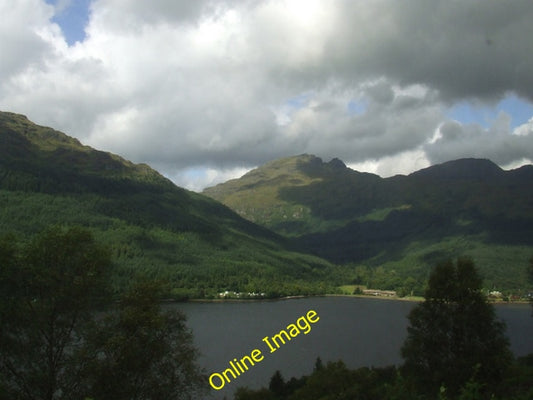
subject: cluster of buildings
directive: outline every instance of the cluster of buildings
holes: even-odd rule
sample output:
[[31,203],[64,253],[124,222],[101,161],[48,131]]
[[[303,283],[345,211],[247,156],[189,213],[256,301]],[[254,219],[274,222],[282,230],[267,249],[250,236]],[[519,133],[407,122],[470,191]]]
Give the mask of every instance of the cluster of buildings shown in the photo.
[[366,289],[362,291],[364,295],[378,296],[385,297],[396,297],[397,295],[396,291],[388,290],[387,290]]
[[229,291],[225,291],[218,294],[219,299],[220,298],[262,298],[266,297],[266,293],[261,293],[251,292],[245,293],[241,292]]

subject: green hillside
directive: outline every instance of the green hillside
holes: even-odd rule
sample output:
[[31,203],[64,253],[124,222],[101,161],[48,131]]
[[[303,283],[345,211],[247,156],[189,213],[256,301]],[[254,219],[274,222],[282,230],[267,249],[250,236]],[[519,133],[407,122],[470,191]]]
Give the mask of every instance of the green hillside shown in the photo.
[[[333,179],[341,185],[341,180],[355,177],[349,169],[339,160],[335,159],[328,163],[323,163],[320,158],[305,154],[298,156],[275,160],[249,172],[240,178],[209,188],[205,189],[203,193],[229,206],[243,217],[287,236],[291,236],[320,231],[327,231],[345,224],[344,216],[340,218],[330,217],[323,218],[319,209],[323,207],[339,207],[337,194],[344,195],[343,193],[320,193],[316,188]],[[370,174],[357,174],[361,183],[378,178]],[[304,198],[309,195],[313,197]]]
[[252,171],[240,178],[205,190],[205,194],[222,202],[243,216],[290,238],[301,248],[338,264],[351,265],[355,275],[353,283],[362,284],[370,281],[384,289],[397,289],[409,292],[414,286],[420,288],[428,275],[428,269],[442,259],[464,255],[472,256],[482,270],[487,288],[517,292],[528,290],[526,270],[529,258],[533,255],[533,165],[505,172],[489,160],[469,159],[458,160],[430,167],[407,176],[384,178],[371,174],[353,171],[336,159],[326,163],[316,156],[302,155],[273,161]]
[[71,226],[78,225],[91,229],[98,239],[110,246],[115,264],[113,281],[117,290],[135,276],[140,275],[161,279],[168,283],[169,294],[178,297],[210,297],[221,291],[258,292],[273,296],[287,294],[322,293],[336,283],[331,274],[332,265],[317,257],[295,252],[285,239],[240,217],[228,208],[210,198],[180,188],[146,165],[134,164],[116,155],[95,150],[56,130],[34,124],[24,116],[0,111],[0,234],[12,233],[24,240],[51,225]]

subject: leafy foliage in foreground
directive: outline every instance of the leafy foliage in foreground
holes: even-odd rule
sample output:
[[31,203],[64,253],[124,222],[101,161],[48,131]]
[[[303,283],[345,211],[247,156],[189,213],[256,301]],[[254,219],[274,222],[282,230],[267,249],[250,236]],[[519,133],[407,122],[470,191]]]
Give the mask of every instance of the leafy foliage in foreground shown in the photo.
[[425,296],[425,301],[417,305],[408,316],[410,324],[407,338],[402,349],[402,355],[405,361],[404,369],[416,382],[417,386],[425,393],[434,393],[443,384],[451,395],[457,395],[471,377],[484,385],[486,390],[494,389],[500,382],[512,359],[508,341],[504,333],[505,325],[496,319],[493,306],[488,303],[481,291],[481,279],[471,259],[457,259],[455,266],[451,261],[437,265],[431,274]]
[[187,399],[206,387],[206,381],[199,368],[194,362],[200,354],[192,345],[193,341],[192,333],[188,330],[184,315],[175,311],[161,311],[159,303],[161,293],[155,283],[139,281],[130,287],[121,300],[90,332],[84,351],[89,354],[98,354],[98,357],[91,359],[86,368],[88,379],[86,391],[97,400],[136,399],[151,399],[156,400]]
[[203,375],[195,363],[197,353],[192,344],[192,337],[185,324],[184,316],[177,313],[163,312],[160,307],[158,293],[153,285],[143,282],[131,286],[113,307],[106,278],[112,267],[107,249],[95,241],[88,231],[76,228],[65,231],[55,227],[38,235],[29,244],[17,243],[12,237],[0,239],[0,289],[4,297],[0,307],[0,399],[37,400],[52,400],[93,398],[100,399],[175,400],[188,399],[206,384]]
[[[234,396],[234,400],[373,400],[377,399],[386,400],[523,400],[530,400],[533,395],[533,366],[532,357],[528,356],[514,361],[503,380],[497,387],[494,396],[483,394],[483,385],[474,378],[467,381],[461,388],[457,396],[450,395],[444,385],[429,395],[422,395],[404,375],[401,368],[394,366],[375,368],[366,367],[355,369],[348,368],[343,361],[328,362],[319,369],[315,368],[311,375],[298,378],[292,377],[286,381],[278,371],[272,376],[269,387],[265,387],[255,390],[244,387],[239,387]],[[273,380],[276,384],[272,385]]]
[[62,392],[67,397],[77,392],[78,382],[73,377],[80,373],[81,365],[75,362],[67,353],[79,344],[96,305],[104,293],[105,274],[111,266],[107,251],[96,244],[87,232],[75,229],[65,234],[56,230],[52,230],[33,240],[21,250],[11,238],[3,238],[0,244],[0,288],[4,299],[0,307],[0,380],[4,387],[6,398],[55,399],[57,392]]

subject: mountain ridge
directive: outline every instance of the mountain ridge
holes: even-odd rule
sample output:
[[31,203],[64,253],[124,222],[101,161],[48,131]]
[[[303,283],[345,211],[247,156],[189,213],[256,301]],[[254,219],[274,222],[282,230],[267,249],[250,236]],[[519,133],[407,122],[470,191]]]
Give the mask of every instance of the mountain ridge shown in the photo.
[[[533,165],[525,165],[519,168],[506,171],[493,162],[487,159],[464,158],[430,166],[406,175],[396,175],[391,177],[383,178],[375,174],[356,171],[349,168],[340,160],[336,158],[326,162],[314,155],[303,154],[272,161],[250,171],[241,177],[204,189],[203,193],[227,205],[234,209],[238,209],[230,202],[234,193],[266,187],[276,191],[275,195],[278,201],[289,200],[294,187],[301,187],[322,182],[322,187],[327,179],[336,179],[337,191],[342,184],[357,185],[360,193],[369,188],[368,196],[375,200],[373,206],[379,201],[379,196],[384,189],[388,191],[389,201],[394,201],[402,191],[406,192],[410,185],[420,186],[430,181],[433,185],[450,184],[454,185],[467,183],[474,184],[516,184],[516,180],[522,180],[525,185],[530,186],[526,179],[533,175]],[[274,175],[269,171],[273,169],[277,171]],[[291,199],[292,204],[298,200]],[[382,185],[377,188],[371,185]],[[280,184],[273,188],[273,184]]]
[[423,169],[414,172],[408,175],[414,177],[422,177],[427,176],[433,179],[440,179],[444,180],[449,179],[472,180],[483,180],[499,178],[506,172],[496,164],[490,160],[486,159],[466,158],[452,160],[442,163],[433,165]]
[[[290,239],[304,250],[339,264],[349,264],[375,268],[384,267],[390,272],[407,271],[421,279],[432,264],[446,258],[469,255],[488,266],[487,279],[497,286],[512,273],[526,279],[525,271],[533,248],[533,166],[524,166],[515,170],[505,171],[488,159],[459,159],[429,167],[409,174],[383,178],[373,174],[354,171],[335,161],[341,168],[336,169],[316,156],[302,155],[273,161],[250,172],[241,179],[233,180],[230,185],[218,184],[215,189],[207,188],[204,193],[222,202],[243,216]],[[251,186],[247,180],[250,176],[267,177],[272,176],[271,165],[276,166],[277,180],[256,179]],[[292,171],[296,171],[298,184],[293,183]]]
[[2,150],[0,150],[0,159],[5,167],[14,163],[26,171],[33,169],[53,166],[81,175],[89,176],[95,174],[108,178],[117,179],[126,178],[146,183],[152,182],[158,184],[173,185],[169,180],[145,164],[135,164],[115,154],[94,149],[81,143],[80,141],[52,128],[36,125],[23,115],[3,111],[0,115],[0,123]]
[[0,111],[0,235],[10,233],[28,240],[35,234],[52,225],[85,227],[110,248],[115,268],[112,275],[113,285],[118,291],[138,276],[145,276],[164,281],[168,287],[168,296],[179,299],[190,297],[216,297],[217,293],[229,290],[263,293],[271,297],[289,294],[323,293],[333,282],[327,277],[331,264],[317,257],[299,252],[284,238],[265,228],[243,219],[227,207],[205,196],[179,187],[145,164],[135,164],[117,155],[94,149],[61,132],[35,124],[22,115]]
[[178,187],[149,166],[133,164],[119,156],[93,149],[54,129],[40,126],[17,114],[0,112],[0,234],[10,233],[27,238],[51,225],[84,226],[110,247],[115,267],[112,278],[114,287],[119,290],[137,276],[148,276],[166,281],[169,296],[178,299],[214,297],[225,290],[247,293],[266,293],[270,296],[332,293],[338,285],[350,283],[407,293],[422,293],[430,268],[440,260],[461,255],[473,256],[484,274],[486,287],[507,290],[511,293],[527,293],[526,267],[533,250],[533,166],[503,172],[486,160],[466,179],[452,179],[463,168],[453,163],[417,173],[386,178],[349,169],[341,160],[333,159],[328,162],[310,154],[273,161],[265,168],[251,171],[241,178],[217,187],[218,195],[225,195],[225,189],[240,204],[241,210],[230,207],[203,195]]

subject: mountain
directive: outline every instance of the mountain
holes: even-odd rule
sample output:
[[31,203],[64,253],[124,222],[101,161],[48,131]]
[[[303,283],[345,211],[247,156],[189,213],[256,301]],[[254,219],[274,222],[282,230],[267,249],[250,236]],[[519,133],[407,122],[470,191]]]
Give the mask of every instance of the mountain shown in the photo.
[[[339,203],[348,193],[338,192],[348,188],[348,181],[364,188],[379,179],[376,175],[355,172],[347,168],[342,161],[335,159],[326,164],[316,156],[304,154],[299,156],[275,160],[249,172],[240,178],[205,189],[203,193],[227,205],[244,217],[252,221],[285,235],[291,236],[323,230],[325,227],[338,226],[334,214],[346,214],[338,209]],[[320,191],[326,182],[335,182],[335,192],[327,193]]]
[[213,296],[220,291],[230,290],[250,292],[265,292],[270,295],[322,292],[333,282],[328,277],[331,264],[317,257],[296,252],[284,238],[242,218],[225,206],[207,197],[178,187],[147,165],[135,164],[116,155],[84,146],[77,140],[51,128],[36,125],[22,115],[0,111],[0,234],[11,233],[26,238],[54,224],[65,226],[79,225],[90,229],[96,237],[110,247],[116,267],[112,277],[118,291],[130,280],[139,275],[158,278],[167,282],[169,294],[175,297],[196,297]]
[[[480,266],[490,287],[519,288],[527,281],[526,270],[528,260],[533,254],[533,165],[506,172],[489,160],[475,159],[461,159],[429,167],[406,176],[400,175],[388,178],[352,170],[336,158],[327,163],[315,156],[306,154],[273,161],[247,173],[243,177],[203,190],[205,194],[227,205],[244,217],[291,239],[303,250],[337,263],[348,264],[375,272],[380,268],[387,276],[381,286],[398,287],[407,277],[422,281],[427,277],[428,267],[441,260],[462,255],[471,255]],[[356,276],[355,281],[365,280]]]
[[39,126],[30,122],[26,116],[3,112],[0,116],[0,161],[2,185],[4,189],[35,191],[48,193],[69,192],[98,192],[121,191],[120,182],[124,182],[163,187],[173,184],[144,163],[137,165],[114,154],[95,150],[82,144],[77,140],[51,128]]

